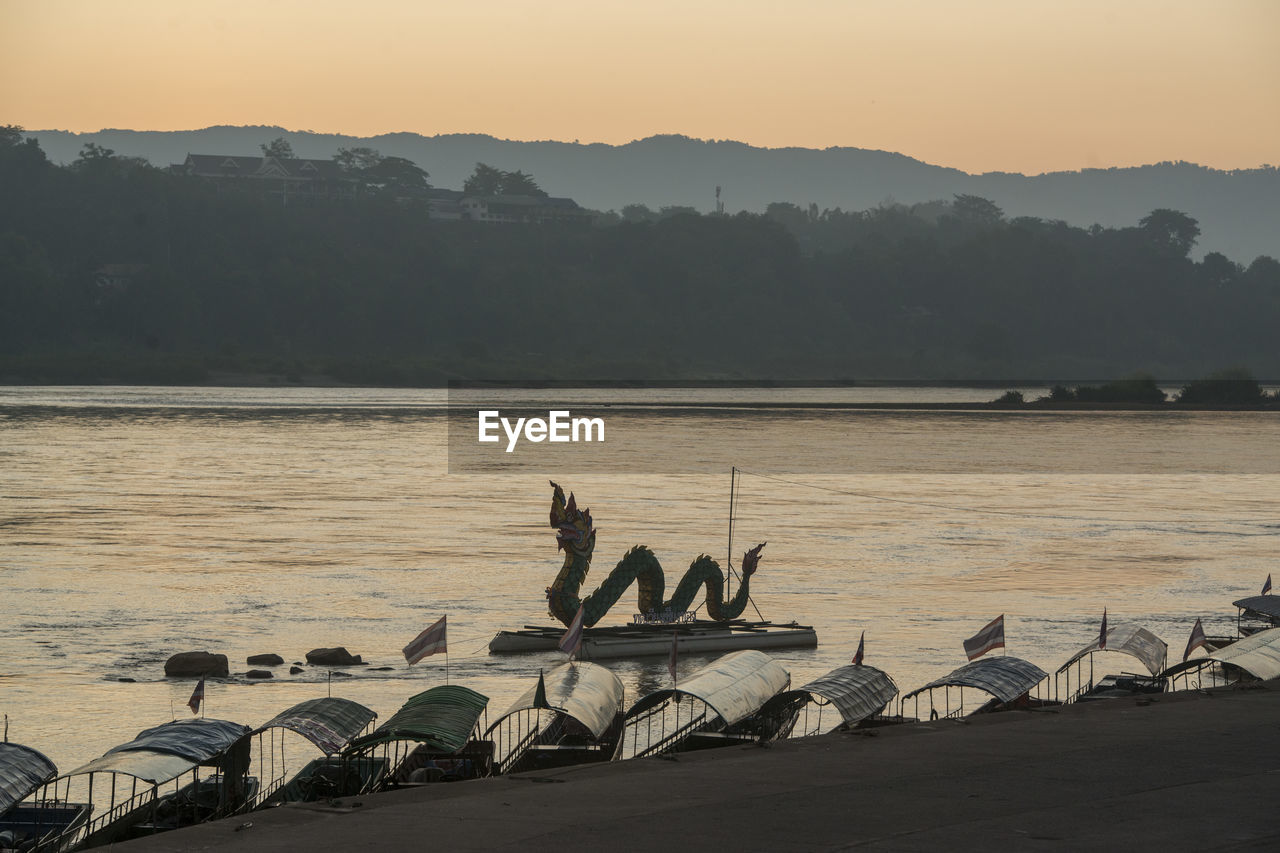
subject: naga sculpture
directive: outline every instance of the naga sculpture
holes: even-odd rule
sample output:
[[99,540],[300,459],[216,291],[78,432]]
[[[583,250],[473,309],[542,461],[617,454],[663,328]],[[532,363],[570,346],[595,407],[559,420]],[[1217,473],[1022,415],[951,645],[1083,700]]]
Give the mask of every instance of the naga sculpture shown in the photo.
[[565,551],[564,563],[551,587],[547,589],[550,614],[567,626],[576,616],[580,605],[583,609],[583,625],[588,627],[597,623],[617,601],[634,580],[638,588],[638,604],[641,614],[656,611],[686,612],[701,587],[705,585],[707,615],[714,620],[736,619],[748,604],[750,578],[756,569],[764,542],[745,553],[742,562],[742,581],[733,598],[725,603],[723,594],[725,579],[718,564],[705,553],[693,561],[669,601],[663,601],[665,582],[663,570],[655,555],[646,546],[634,546],[622,559],[598,588],[581,600],[579,592],[589,570],[596,537],[589,510],[578,508],[572,493],[567,500],[561,487],[552,481],[554,491],[550,517],[550,525],[556,529],[558,548]]

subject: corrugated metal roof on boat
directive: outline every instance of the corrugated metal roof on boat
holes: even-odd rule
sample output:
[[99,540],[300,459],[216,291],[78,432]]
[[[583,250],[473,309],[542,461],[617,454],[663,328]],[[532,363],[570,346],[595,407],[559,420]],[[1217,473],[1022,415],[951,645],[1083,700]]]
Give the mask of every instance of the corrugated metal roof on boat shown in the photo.
[[20,744],[4,742],[0,744],[0,814],[24,799],[45,782],[57,775],[57,769],[53,762],[37,750]]
[[443,752],[456,752],[466,744],[488,702],[488,697],[468,688],[454,685],[442,685],[427,690],[411,698],[391,717],[373,732],[353,740],[347,750],[361,749],[375,744],[399,740],[410,740],[425,743]]
[[1210,653],[1208,658],[1237,667],[1262,680],[1272,679],[1280,677],[1280,627],[1263,630],[1243,638],[1228,646]]
[[339,752],[373,720],[377,717],[377,713],[355,701],[336,697],[323,697],[302,702],[277,715],[265,724],[254,730],[254,735],[275,726],[296,732],[311,741],[327,755]]
[[173,721],[142,731],[131,741],[112,748],[102,757],[64,775],[68,776],[96,772],[122,773],[155,783],[175,778],[193,767],[207,762],[224,752],[240,739],[251,732],[248,726],[228,721],[205,718]]
[[[588,662],[569,661],[543,674],[547,702],[552,708],[560,710],[585,725],[598,738],[608,729],[622,702],[625,692],[622,682],[614,673],[605,667]],[[533,708],[537,687],[536,683],[515,701],[502,717],[489,727],[491,732],[504,719],[520,711]]]
[[174,779],[195,768],[198,764],[180,756],[148,750],[133,750],[126,752],[111,752],[80,767],[64,775],[64,777],[101,772],[119,773],[129,775],[150,783],[157,784]]
[[1003,702],[1010,702],[1027,692],[1048,675],[1037,666],[1025,660],[1010,656],[983,657],[957,669],[950,674],[903,695],[903,701],[920,693],[937,687],[952,686],[971,687],[985,691]]
[[773,696],[788,686],[790,681],[789,673],[776,661],[762,651],[742,650],[724,655],[679,683],[676,688],[656,691],[642,698],[627,712],[628,717],[657,705],[677,692],[698,698],[710,707],[730,726],[756,712]]
[[1280,595],[1271,595],[1267,594],[1248,597],[1233,602],[1234,606],[1258,613],[1274,619],[1280,619]]
[[[1141,661],[1152,675],[1157,675],[1164,670],[1167,658],[1167,644],[1145,628],[1130,623],[1118,623],[1108,628],[1106,652],[1117,652],[1130,655]],[[1090,654],[1099,651],[1099,640],[1095,639],[1092,643],[1084,647],[1063,664],[1056,672],[1061,673],[1072,664]]]
[[807,692],[823,697],[837,707],[845,723],[852,725],[877,713],[898,693],[898,687],[889,675],[876,667],[864,665],[844,665],[798,688],[799,692]]

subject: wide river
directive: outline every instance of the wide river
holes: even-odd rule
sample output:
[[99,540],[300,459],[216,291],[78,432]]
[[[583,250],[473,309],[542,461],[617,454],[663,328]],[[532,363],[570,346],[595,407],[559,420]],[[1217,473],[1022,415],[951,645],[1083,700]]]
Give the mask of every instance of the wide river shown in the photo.
[[[936,411],[832,408],[829,403],[978,403],[1000,392],[968,389],[743,389],[547,392],[540,401],[603,416],[609,431],[602,447],[559,446],[559,455],[471,459],[450,450],[448,395],[445,391],[365,389],[100,388],[0,388],[0,704],[12,740],[37,747],[67,771],[152,725],[186,715],[192,681],[166,681],[162,664],[173,652],[204,649],[228,655],[234,677],[208,683],[207,713],[256,726],[291,704],[330,692],[363,702],[385,718],[418,691],[449,679],[489,695],[491,720],[561,655],[489,656],[486,646],[496,631],[549,623],[543,593],[561,565],[548,516],[553,478],[591,509],[599,535],[589,592],[632,544],[648,544],[665,565],[669,586],[702,551],[726,559],[731,465],[739,468],[733,554],[767,539],[747,616],[812,624],[820,636],[817,650],[777,652],[796,685],[848,661],[865,630],[867,662],[890,672],[904,693],[964,663],[961,641],[1003,612],[1009,652],[1051,671],[1095,636],[1104,606],[1111,622],[1138,622],[1166,640],[1176,661],[1197,616],[1210,634],[1234,631],[1233,599],[1257,593],[1268,573],[1280,574],[1280,413]],[[276,651],[290,664],[314,647],[343,645],[372,664],[333,678],[320,666],[260,683],[244,680],[246,655]],[[442,614],[448,616],[450,652],[407,667],[400,648]],[[665,658],[613,663],[632,700],[667,683]],[[471,442],[476,409],[457,409],[454,442]],[[604,622],[626,623],[636,608],[630,591]],[[683,675],[708,661],[691,657],[679,661]],[[1134,671],[1137,661],[1120,657],[1111,668]]]

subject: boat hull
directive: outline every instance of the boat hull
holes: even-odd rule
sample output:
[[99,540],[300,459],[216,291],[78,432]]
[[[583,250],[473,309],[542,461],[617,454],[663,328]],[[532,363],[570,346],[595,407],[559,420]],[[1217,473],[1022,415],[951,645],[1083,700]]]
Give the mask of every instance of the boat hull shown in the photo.
[[[817,632],[811,627],[793,623],[780,625],[766,622],[748,622],[736,620],[728,623],[712,622],[683,623],[676,625],[640,625],[600,629],[586,629],[578,658],[584,660],[602,660],[665,655],[670,654],[673,633],[680,635],[677,643],[680,654],[695,654],[745,649],[812,648],[817,646]],[[521,631],[500,631],[489,644],[490,654],[514,654],[553,651],[558,648],[565,629],[558,627],[527,626]]]

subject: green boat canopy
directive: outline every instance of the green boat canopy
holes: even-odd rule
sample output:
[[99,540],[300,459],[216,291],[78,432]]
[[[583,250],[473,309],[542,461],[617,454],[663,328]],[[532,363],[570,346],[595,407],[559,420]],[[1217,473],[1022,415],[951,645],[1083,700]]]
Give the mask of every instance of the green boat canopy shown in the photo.
[[304,701],[279,714],[253,732],[255,734],[277,727],[293,731],[308,739],[327,755],[337,754],[372,721],[378,716],[375,712],[359,703],[338,697],[325,697]]
[[442,752],[451,753],[460,750],[467,742],[488,702],[488,697],[463,686],[445,685],[432,688],[411,698],[389,719],[370,734],[354,739],[346,752],[360,751],[374,745],[400,740],[418,741]]

